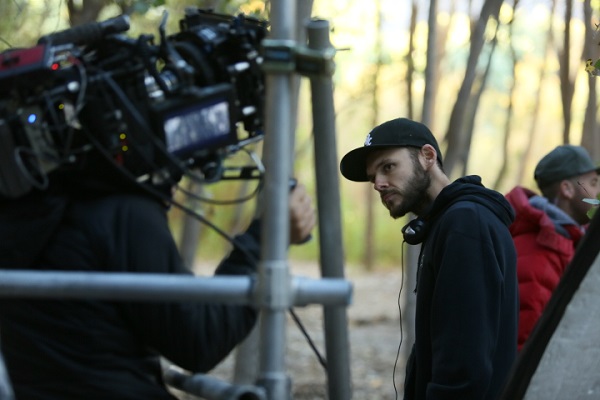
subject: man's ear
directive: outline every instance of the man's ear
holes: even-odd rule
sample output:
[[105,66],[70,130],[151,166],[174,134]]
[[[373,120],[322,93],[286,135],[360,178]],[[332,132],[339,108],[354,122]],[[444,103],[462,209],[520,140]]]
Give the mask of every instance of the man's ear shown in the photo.
[[570,180],[564,180],[560,182],[559,187],[559,191],[560,195],[564,198],[571,199],[573,198],[576,192],[574,185]]
[[422,164],[425,169],[429,169],[435,165],[437,161],[437,153],[434,147],[428,144],[424,144],[420,150],[420,157]]

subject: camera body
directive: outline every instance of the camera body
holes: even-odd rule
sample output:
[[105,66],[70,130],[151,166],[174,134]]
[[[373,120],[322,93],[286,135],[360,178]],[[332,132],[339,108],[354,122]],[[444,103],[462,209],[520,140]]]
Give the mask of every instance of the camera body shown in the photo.
[[244,144],[262,138],[265,90],[260,46],[267,33],[267,22],[244,16],[229,16],[189,7],[176,34],[165,35],[164,20],[160,30],[160,43],[156,44],[151,34],[132,38],[121,33],[129,29],[129,17],[123,16],[102,22],[84,25],[42,37],[33,48],[7,50],[0,54],[0,197],[16,199],[34,190],[45,190],[53,173],[76,174],[84,178],[95,177],[109,162],[128,177],[138,182],[160,179],[175,182],[192,169],[201,171],[207,165],[217,163]]

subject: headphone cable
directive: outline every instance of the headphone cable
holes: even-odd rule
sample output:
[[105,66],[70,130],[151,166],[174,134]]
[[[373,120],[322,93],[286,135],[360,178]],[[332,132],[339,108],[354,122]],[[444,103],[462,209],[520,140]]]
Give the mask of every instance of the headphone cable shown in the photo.
[[396,400],[397,400],[399,395],[398,390],[396,384],[396,374],[397,366],[401,350],[403,339],[403,322],[401,302],[401,297],[402,291],[404,284],[404,258],[405,240],[402,244],[401,259],[401,277],[400,288],[398,293],[397,302],[399,313],[400,338],[393,369],[393,374],[392,378],[395,395]]

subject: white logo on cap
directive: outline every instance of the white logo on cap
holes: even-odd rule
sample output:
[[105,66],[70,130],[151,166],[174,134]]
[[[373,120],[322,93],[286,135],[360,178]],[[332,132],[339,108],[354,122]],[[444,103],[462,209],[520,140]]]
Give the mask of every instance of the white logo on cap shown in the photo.
[[372,143],[372,138],[370,134],[371,133],[369,133],[366,138],[364,145],[365,146],[370,146]]

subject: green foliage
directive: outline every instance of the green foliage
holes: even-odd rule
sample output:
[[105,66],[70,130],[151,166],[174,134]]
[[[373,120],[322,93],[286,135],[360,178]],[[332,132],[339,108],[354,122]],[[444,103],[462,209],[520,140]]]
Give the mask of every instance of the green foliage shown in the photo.
[[592,76],[596,76],[600,74],[600,59],[596,60],[595,62],[591,59],[587,59],[586,62],[585,70]]
[[[596,59],[595,61],[592,59],[587,59],[586,61],[585,68],[586,72],[587,72],[592,76],[596,76],[600,75],[600,59]],[[598,29],[599,31],[600,25],[599,24],[595,24],[595,28],[596,36],[598,33]]]

